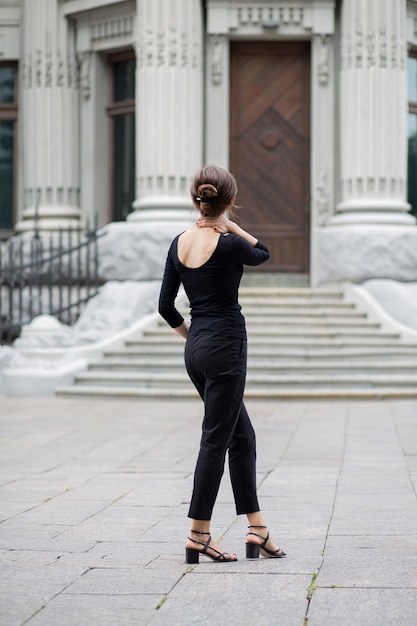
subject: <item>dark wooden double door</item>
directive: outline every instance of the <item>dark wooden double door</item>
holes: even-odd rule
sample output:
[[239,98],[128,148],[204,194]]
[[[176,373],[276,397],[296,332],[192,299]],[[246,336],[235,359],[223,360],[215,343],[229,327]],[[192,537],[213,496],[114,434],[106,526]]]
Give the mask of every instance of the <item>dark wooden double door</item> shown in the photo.
[[231,44],[231,139],[230,170],[237,176],[239,188],[238,204],[242,205],[241,214],[241,224],[265,243],[271,249],[271,260],[256,271],[309,273],[310,215],[310,44],[305,42],[276,43],[272,42],[237,42]]

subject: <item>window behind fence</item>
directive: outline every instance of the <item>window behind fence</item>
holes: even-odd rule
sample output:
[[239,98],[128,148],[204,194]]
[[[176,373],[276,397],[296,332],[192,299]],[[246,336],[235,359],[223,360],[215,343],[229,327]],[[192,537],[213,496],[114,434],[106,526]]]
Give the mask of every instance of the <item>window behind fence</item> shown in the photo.
[[408,96],[409,102],[408,125],[408,201],[412,207],[411,212],[417,216],[417,51],[413,51],[408,59]]
[[126,52],[116,55],[109,56],[110,80],[108,113],[110,121],[111,167],[112,172],[111,177],[112,184],[111,197],[111,221],[120,221],[125,220],[127,216],[132,210],[132,204],[135,199],[135,58],[133,52]]
[[12,64],[0,63],[0,230],[11,230],[14,225],[15,197],[16,148],[17,144],[17,64]]

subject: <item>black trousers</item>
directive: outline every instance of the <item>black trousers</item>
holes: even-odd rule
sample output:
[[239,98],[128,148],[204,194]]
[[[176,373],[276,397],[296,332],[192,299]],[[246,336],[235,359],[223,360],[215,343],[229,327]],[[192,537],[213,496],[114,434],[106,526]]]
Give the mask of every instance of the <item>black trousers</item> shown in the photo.
[[256,446],[255,433],[243,402],[246,373],[247,349],[246,339],[206,335],[198,335],[187,338],[185,350],[185,362],[188,374],[204,402],[204,413],[200,449],[195,469],[193,493],[188,514],[190,518],[201,520],[210,520],[224,470],[226,452],[229,451],[229,467],[237,514],[251,513],[259,510],[256,485]]

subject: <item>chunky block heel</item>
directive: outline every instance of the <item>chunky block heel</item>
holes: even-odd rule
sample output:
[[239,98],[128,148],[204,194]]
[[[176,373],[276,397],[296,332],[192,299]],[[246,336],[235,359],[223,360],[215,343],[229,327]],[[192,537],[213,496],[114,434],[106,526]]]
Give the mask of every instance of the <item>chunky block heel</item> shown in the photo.
[[246,558],[248,559],[252,559],[259,558],[260,551],[260,547],[258,544],[250,543],[246,543]]
[[204,535],[208,535],[208,539],[206,542],[198,541],[188,536],[188,540],[199,546],[203,547],[200,549],[186,547],[186,564],[199,564],[199,555],[203,554],[215,561],[220,562],[233,562],[237,560],[227,553],[222,553],[210,545],[211,540],[211,536],[209,532],[204,532],[193,530],[191,532],[201,536]]
[[276,550],[271,550],[267,548],[267,544],[269,539],[269,532],[265,526],[250,525],[248,528],[250,529],[252,528],[263,529],[267,531],[266,537],[250,530],[247,535],[252,535],[262,539],[262,544],[257,544],[246,542],[246,558],[259,558],[259,551],[263,556],[271,558],[281,558],[286,556],[286,554],[280,547]]
[[185,548],[186,554],[186,563],[189,564],[198,564],[199,562],[199,557],[200,551],[195,549],[189,548]]

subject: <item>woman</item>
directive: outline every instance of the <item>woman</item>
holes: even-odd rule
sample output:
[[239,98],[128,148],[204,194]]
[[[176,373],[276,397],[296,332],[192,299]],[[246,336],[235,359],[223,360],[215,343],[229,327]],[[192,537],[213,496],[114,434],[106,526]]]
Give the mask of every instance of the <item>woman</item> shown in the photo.
[[[267,247],[225,215],[233,209],[237,193],[236,181],[230,173],[220,167],[208,166],[196,173],[191,188],[192,202],[201,215],[196,224],[173,240],[168,253],[159,301],[159,312],[169,325],[186,340],[185,361],[188,374],[204,402],[204,415],[200,448],[195,470],[193,492],[188,515],[191,519],[191,531],[186,543],[186,563],[198,563],[200,552],[219,562],[238,560],[236,555],[222,552],[210,536],[211,517],[224,469],[226,451],[229,451],[229,467],[237,514],[246,514],[249,524],[246,546],[246,558],[258,558],[260,552],[266,556],[276,558],[286,556],[270,537],[258,504],[256,485],[256,451],[255,434],[243,401],[246,371],[246,336],[245,323],[237,297],[244,264],[255,266],[268,261],[269,253]],[[190,329],[174,306],[180,283],[183,283],[191,308],[191,324]]]

